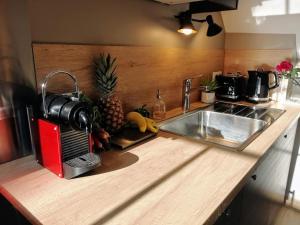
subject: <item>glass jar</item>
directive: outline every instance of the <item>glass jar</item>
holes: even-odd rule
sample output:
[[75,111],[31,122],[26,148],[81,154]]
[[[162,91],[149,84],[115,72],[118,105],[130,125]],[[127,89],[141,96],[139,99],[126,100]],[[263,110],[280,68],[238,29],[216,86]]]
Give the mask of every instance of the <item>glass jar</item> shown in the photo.
[[300,103],[300,77],[293,77],[295,78],[288,79],[287,91],[286,98],[287,100],[295,102]]

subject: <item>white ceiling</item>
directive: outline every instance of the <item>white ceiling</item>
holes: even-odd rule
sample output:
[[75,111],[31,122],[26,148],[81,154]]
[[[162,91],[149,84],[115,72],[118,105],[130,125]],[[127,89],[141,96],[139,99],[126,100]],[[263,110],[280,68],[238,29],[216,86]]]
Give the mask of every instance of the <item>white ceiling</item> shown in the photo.
[[223,21],[226,33],[266,33],[289,34],[296,34],[297,43],[298,51],[298,55],[300,55],[300,31],[299,27],[300,19],[300,0],[239,0],[238,10],[228,11],[224,11],[220,14],[222,14]]

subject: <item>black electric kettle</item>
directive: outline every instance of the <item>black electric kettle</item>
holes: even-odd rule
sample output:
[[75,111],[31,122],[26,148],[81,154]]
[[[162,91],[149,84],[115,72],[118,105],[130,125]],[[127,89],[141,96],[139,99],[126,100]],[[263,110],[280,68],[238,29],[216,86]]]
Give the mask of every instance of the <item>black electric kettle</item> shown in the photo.
[[[279,86],[278,77],[278,76],[275,72],[269,71],[265,71],[262,69],[258,69],[253,71],[248,71],[249,76],[248,81],[246,94],[246,98],[250,101],[257,102],[262,102],[269,101],[269,90],[275,88]],[[274,83],[271,79],[271,76],[274,76]],[[274,84],[270,85],[271,80]]]

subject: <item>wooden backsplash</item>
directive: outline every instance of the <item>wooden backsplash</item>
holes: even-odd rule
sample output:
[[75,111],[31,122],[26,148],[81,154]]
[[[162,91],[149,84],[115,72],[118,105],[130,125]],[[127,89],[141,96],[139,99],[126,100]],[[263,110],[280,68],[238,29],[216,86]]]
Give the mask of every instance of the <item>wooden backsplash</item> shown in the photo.
[[292,59],[295,53],[295,49],[275,49],[271,50],[267,49],[225,49],[224,68],[224,73],[240,72],[244,75],[248,75],[248,70],[255,70],[259,67],[261,67],[265,70],[273,70],[276,66],[278,64],[283,60],[288,59]]
[[[92,62],[94,57],[103,52],[108,53],[117,58],[118,67],[117,72],[119,78],[116,92],[122,100],[126,112],[143,104],[152,105],[155,99],[156,90],[160,89],[165,100],[168,110],[177,107],[181,106],[182,96],[182,84],[184,79],[197,76],[202,73],[204,78],[211,76],[213,71],[223,70],[224,54],[224,49],[207,50],[180,48],[144,47],[132,46],[114,46],[92,45],[49,44],[33,44],[34,57],[38,90],[46,74],[54,70],[63,69],[71,72],[77,77],[80,89],[92,98],[96,98],[99,94],[95,84],[94,71]],[[53,79],[49,84],[49,90],[54,91],[62,91],[69,90],[70,86],[70,81],[60,78]],[[194,100],[199,96],[195,94],[192,100]]]

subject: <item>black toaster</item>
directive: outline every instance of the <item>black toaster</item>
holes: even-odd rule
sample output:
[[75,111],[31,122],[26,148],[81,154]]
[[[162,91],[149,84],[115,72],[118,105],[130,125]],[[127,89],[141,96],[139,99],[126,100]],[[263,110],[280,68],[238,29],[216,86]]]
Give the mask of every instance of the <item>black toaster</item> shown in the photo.
[[231,101],[236,101],[240,100],[245,96],[246,84],[246,78],[240,74],[239,73],[237,74],[217,75],[215,79],[219,88],[216,91],[216,96],[217,98]]

